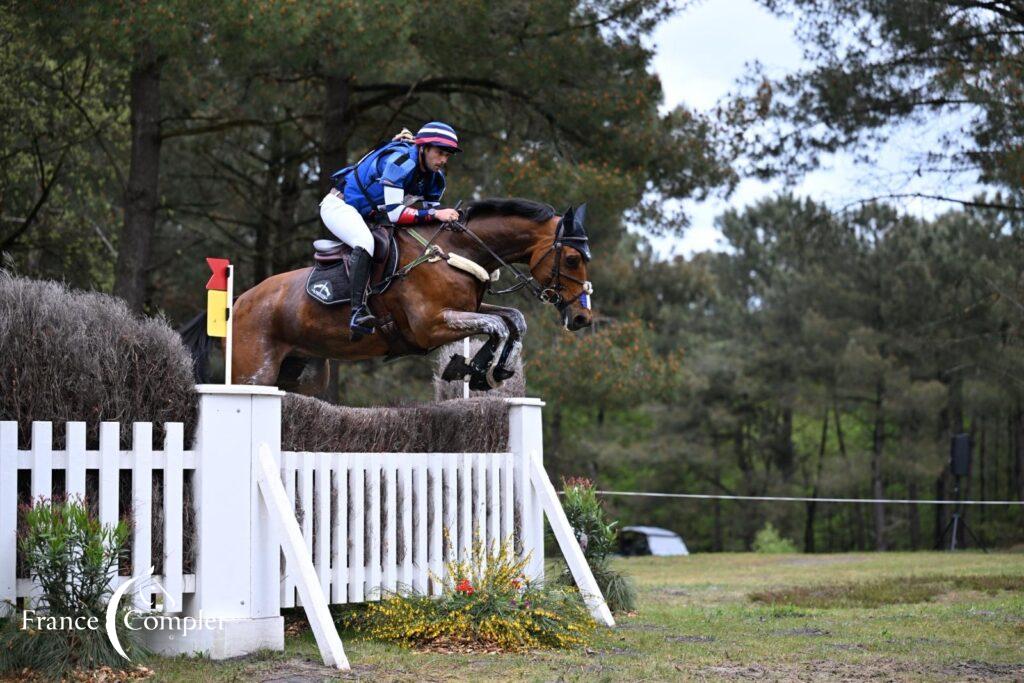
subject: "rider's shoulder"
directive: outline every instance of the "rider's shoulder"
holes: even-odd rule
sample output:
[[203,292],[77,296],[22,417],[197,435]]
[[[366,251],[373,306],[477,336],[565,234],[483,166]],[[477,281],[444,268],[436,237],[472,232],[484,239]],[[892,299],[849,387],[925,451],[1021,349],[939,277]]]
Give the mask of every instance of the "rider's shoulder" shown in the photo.
[[416,155],[412,143],[397,142],[389,144],[386,149],[382,150],[382,156],[386,163],[402,167],[408,166],[410,169],[414,167],[416,162]]

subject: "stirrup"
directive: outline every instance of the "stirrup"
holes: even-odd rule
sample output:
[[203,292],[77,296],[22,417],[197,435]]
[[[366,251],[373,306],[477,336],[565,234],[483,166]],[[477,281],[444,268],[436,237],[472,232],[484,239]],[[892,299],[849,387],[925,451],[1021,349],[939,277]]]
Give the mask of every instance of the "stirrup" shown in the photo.
[[374,327],[377,319],[363,306],[358,306],[352,313],[349,324],[350,332],[350,339],[353,341],[358,341],[364,336],[369,335],[374,333]]

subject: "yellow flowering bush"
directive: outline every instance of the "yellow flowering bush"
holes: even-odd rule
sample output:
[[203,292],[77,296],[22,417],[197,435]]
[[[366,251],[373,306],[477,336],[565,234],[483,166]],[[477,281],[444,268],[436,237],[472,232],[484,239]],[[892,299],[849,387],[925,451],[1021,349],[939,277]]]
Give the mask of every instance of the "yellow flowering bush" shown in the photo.
[[440,643],[468,647],[496,648],[508,651],[521,651],[539,648],[570,648],[585,645],[595,626],[575,589],[528,581],[523,572],[530,558],[517,559],[510,540],[488,552],[482,542],[476,541],[469,556],[463,560],[446,563],[444,578],[430,577],[442,587],[442,595],[437,597],[415,594],[387,594],[380,602],[370,603],[362,610],[343,616],[344,624],[370,638],[416,646],[427,646]]

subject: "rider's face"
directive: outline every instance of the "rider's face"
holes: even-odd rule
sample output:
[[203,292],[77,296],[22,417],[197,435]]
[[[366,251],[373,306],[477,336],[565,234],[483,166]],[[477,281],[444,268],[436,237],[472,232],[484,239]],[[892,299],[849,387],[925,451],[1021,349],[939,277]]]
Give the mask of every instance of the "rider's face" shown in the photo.
[[452,154],[450,150],[432,145],[425,145],[423,153],[424,166],[429,170],[435,172],[444,168]]

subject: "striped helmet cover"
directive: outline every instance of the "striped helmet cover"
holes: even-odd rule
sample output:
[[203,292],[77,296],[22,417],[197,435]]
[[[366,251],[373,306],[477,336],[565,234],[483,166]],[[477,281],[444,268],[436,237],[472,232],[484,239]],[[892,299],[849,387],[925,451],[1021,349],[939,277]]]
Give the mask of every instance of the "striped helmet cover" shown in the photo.
[[417,133],[414,141],[416,145],[424,145],[429,144],[451,149],[457,152],[461,150],[458,144],[458,138],[456,132],[451,126],[439,121],[426,123]]

